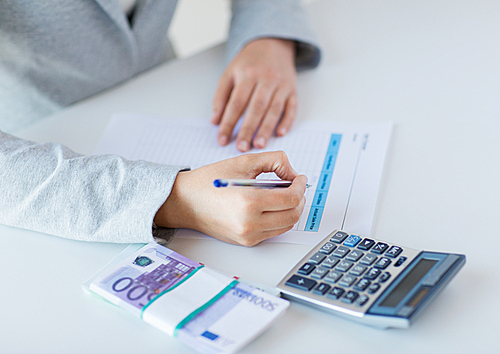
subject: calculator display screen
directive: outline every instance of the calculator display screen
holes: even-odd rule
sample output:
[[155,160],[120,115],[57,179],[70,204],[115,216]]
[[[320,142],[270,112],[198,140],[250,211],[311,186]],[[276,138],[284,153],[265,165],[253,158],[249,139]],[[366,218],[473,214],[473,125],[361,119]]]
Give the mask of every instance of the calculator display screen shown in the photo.
[[419,282],[427,273],[439,260],[421,259],[405,277],[392,291],[382,302],[379,306],[385,307],[389,307],[393,308],[397,306],[401,301]]

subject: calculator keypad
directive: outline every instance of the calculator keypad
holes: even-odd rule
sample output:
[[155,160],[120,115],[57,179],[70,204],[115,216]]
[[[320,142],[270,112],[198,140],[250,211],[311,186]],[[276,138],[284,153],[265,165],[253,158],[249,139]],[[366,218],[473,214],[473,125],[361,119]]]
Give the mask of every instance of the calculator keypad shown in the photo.
[[305,298],[315,296],[316,299],[343,307],[356,308],[364,312],[376,298],[388,286],[390,277],[398,275],[404,269],[401,265],[418,252],[411,250],[405,251],[402,247],[371,239],[349,234],[342,231],[336,231],[315,247],[315,251],[310,251],[311,256],[306,257],[297,265],[295,273],[291,272],[286,279],[285,287],[291,287],[305,292]]

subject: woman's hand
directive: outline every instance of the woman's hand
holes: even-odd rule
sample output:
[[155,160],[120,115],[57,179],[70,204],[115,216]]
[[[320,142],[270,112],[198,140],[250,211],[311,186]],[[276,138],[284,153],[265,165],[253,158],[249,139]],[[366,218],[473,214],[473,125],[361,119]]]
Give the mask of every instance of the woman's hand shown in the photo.
[[236,147],[243,152],[248,151],[252,145],[257,148],[264,148],[276,129],[277,136],[283,136],[288,132],[292,125],[296,115],[297,100],[296,91],[295,42],[286,40],[266,38],[255,40],[247,44],[228,66],[221,78],[215,94],[211,122],[219,125],[218,142],[222,145],[228,145],[235,126],[242,114],[246,111],[244,120],[236,139]]
[[[291,229],[298,221],[304,207],[305,199],[304,195],[307,179],[304,175],[298,175],[292,168],[285,153],[277,151],[257,154],[249,154],[222,161],[193,170],[179,173],[170,195],[166,201],[156,214],[155,223],[159,226],[177,228],[189,228],[197,230],[226,242],[247,246],[253,246],[264,240],[281,234]],[[294,181],[289,188],[269,189],[237,188],[216,188],[213,184],[214,180],[220,178],[254,178],[262,172],[274,172],[282,179]]]

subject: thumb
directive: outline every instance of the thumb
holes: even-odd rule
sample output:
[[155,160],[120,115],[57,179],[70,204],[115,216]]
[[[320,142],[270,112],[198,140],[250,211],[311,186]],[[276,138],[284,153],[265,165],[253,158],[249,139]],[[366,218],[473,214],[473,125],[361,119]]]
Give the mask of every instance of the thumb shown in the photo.
[[246,155],[254,159],[251,162],[253,178],[262,173],[267,172],[274,172],[280,178],[284,180],[292,180],[296,178],[298,174],[292,167],[285,152],[281,151],[275,151],[271,152],[267,152]]

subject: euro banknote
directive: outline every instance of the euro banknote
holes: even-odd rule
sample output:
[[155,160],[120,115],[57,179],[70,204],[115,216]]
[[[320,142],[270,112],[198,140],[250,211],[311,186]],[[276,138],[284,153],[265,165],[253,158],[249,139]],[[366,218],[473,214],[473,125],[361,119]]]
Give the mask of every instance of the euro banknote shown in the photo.
[[[179,340],[201,353],[235,353],[261,333],[286,311],[289,302],[244,283],[232,281],[233,286],[208,306],[197,312],[176,330],[175,335]],[[148,244],[112,267],[105,270],[94,278],[89,287],[89,290],[140,318],[147,307],[165,292],[183,286],[183,281],[193,276],[192,282],[196,280],[194,275],[203,265],[158,244]],[[151,307],[148,311],[154,311]]]

